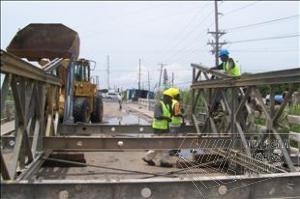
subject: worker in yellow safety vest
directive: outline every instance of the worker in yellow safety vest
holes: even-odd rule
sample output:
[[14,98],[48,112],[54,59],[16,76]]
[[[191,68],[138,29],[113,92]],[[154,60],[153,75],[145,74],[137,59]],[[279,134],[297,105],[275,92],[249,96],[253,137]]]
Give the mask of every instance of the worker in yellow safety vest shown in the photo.
[[[177,88],[170,88],[171,93],[173,97],[172,102],[172,120],[170,123],[170,133],[175,134],[177,134],[178,133],[180,128],[184,123],[183,113],[183,109],[181,108],[180,97],[180,90]],[[177,156],[179,155],[180,151],[179,149],[169,150],[169,155],[172,156],[176,155]]]
[[224,70],[226,74],[232,76],[236,77],[240,76],[240,69],[236,62],[232,59],[234,58],[229,57],[229,51],[226,49],[221,49],[219,52],[219,56],[222,62],[222,63],[215,67],[211,68],[213,70]]
[[[154,111],[154,116],[152,124],[152,128],[153,128],[155,134],[162,134],[169,133],[169,124],[172,120],[171,119],[171,113],[172,99],[173,97],[171,91],[168,89],[163,92],[163,99],[158,102],[155,106]],[[173,165],[168,162],[168,158],[169,154],[167,152],[161,151],[155,150],[157,151],[151,150],[150,149],[142,159],[147,163],[152,166],[156,165],[155,161],[153,160],[157,157],[160,157],[158,158],[159,160],[160,166],[165,167],[172,167]]]
[[177,128],[181,126],[183,122],[183,118],[181,106],[180,101],[180,90],[177,88],[170,88],[172,96],[173,96],[172,103],[172,107],[171,105],[172,111],[172,121],[170,123],[170,128],[171,132],[173,129],[171,128]]
[[163,100],[160,100],[155,106],[154,113],[154,117],[152,123],[152,127],[155,133],[161,134],[162,133],[168,133],[169,131],[169,122],[171,122],[171,113],[172,99],[173,97],[171,91],[168,89],[163,92]]
[[[227,75],[235,77],[239,77],[240,75],[240,69],[236,62],[236,61],[233,60],[233,58],[229,57],[229,51],[226,49],[221,49],[218,53],[220,60],[221,58],[222,63],[215,67],[210,68],[210,70],[224,70]],[[216,102],[214,106],[212,108],[211,106],[212,112],[217,112],[219,105],[220,107],[221,96],[222,96],[219,92],[216,97]],[[216,78],[215,77],[213,74],[212,79]],[[223,114],[222,112],[221,115]]]

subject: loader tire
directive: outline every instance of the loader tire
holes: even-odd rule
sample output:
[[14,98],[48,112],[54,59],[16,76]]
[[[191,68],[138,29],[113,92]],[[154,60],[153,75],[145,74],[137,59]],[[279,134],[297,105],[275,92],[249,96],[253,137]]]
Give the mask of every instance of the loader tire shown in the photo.
[[73,114],[74,122],[74,123],[79,122],[81,122],[88,123],[90,119],[89,111],[89,107],[88,100],[85,98],[76,98],[74,102]]
[[95,104],[94,109],[94,110],[91,115],[91,122],[94,123],[98,123],[102,122],[103,116],[103,101],[101,96],[96,96]]

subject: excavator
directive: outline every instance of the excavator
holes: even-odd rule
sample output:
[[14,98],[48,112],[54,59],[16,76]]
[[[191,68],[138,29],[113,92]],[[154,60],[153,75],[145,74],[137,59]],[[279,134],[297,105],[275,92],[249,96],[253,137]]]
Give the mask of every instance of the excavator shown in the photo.
[[65,123],[79,122],[90,123],[88,122],[97,123],[102,122],[103,114],[103,103],[101,95],[97,91],[97,84],[92,82],[91,71],[96,66],[96,62],[86,59],[79,58],[79,53],[80,41],[78,33],[70,28],[62,24],[48,24],[32,23],[19,30],[13,38],[7,48],[7,52],[11,53],[21,58],[24,58],[31,62],[37,62],[39,67],[41,67],[46,73],[50,73],[59,77],[61,85],[62,85],[59,91],[59,112],[60,120]]

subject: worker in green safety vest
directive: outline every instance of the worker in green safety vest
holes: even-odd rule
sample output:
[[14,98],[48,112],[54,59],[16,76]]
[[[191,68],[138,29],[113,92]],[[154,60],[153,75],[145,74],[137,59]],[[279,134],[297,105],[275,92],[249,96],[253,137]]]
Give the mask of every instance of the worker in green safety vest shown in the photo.
[[[169,124],[172,120],[171,119],[171,115],[172,97],[171,93],[169,89],[168,89],[163,92],[163,99],[161,100],[155,105],[153,122],[152,123],[152,127],[154,131],[154,133],[159,135],[167,133],[169,133]],[[157,157],[158,157],[160,166],[165,167],[170,167],[174,166],[172,164],[168,162],[168,158],[169,154],[167,152],[161,151],[155,150],[157,151],[151,150],[150,149],[142,159],[147,163],[152,166],[156,165],[155,161],[153,160]]]
[[177,128],[181,126],[183,122],[183,118],[181,106],[180,101],[180,92],[178,88],[170,88],[172,96],[173,96],[171,109],[172,111],[172,121],[170,123],[170,130],[171,132],[172,128]]
[[222,62],[222,63],[215,67],[211,68],[213,70],[224,70],[226,74],[232,76],[236,77],[240,76],[240,69],[236,62],[232,59],[234,58],[229,57],[229,51],[226,49],[221,49],[219,52],[219,56]]
[[154,117],[152,123],[152,127],[155,133],[161,134],[162,133],[168,133],[169,131],[169,122],[171,122],[171,111],[172,101],[172,97],[171,93],[169,89],[168,89],[163,92],[163,100],[160,100],[155,106],[154,113]]
[[[220,60],[221,58],[222,63],[215,67],[210,68],[210,70],[224,70],[227,75],[235,77],[239,77],[240,75],[240,69],[236,62],[233,58],[229,57],[229,51],[226,49],[221,49],[218,53]],[[219,92],[216,97],[216,102],[215,104],[212,108],[212,112],[217,112],[219,105],[220,107],[221,96],[222,96],[220,92]],[[216,77],[212,76],[212,80],[213,79]],[[220,112],[221,116],[222,115],[224,114]],[[218,115],[217,117],[219,117]]]
[[[171,93],[173,97],[172,102],[171,111],[172,109],[172,120],[170,123],[170,133],[175,134],[177,134],[178,133],[180,128],[184,123],[183,113],[183,109],[181,108],[180,97],[180,90],[177,88],[173,88],[170,88]],[[172,150],[170,150],[169,153],[170,156],[174,156],[174,155],[178,156],[180,152],[180,150],[176,149]]]

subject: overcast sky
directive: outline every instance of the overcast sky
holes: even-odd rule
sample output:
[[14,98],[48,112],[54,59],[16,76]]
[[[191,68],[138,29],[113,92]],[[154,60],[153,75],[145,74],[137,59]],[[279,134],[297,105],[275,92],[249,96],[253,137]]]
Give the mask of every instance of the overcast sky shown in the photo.
[[[94,2],[15,2],[1,1],[1,49],[5,49],[18,29],[24,27],[30,23],[62,23],[78,32],[80,37],[80,57],[97,61],[97,67],[92,75],[99,75],[102,88],[107,86],[106,57],[110,55],[111,69],[111,86],[126,88],[137,87],[138,73],[138,59],[142,58],[142,78],[145,88],[147,84],[147,72],[150,71],[151,87],[158,83],[160,63],[167,64],[168,73],[175,72],[175,84],[180,87],[188,87],[192,75],[190,63],[201,63],[212,67],[214,63],[214,58],[210,52],[210,48],[207,44],[208,40],[213,38],[206,31],[214,29],[214,1],[208,1],[171,1],[167,2],[162,1]],[[224,1],[219,3],[219,11],[223,14],[220,18],[220,28],[228,33],[221,38],[229,43],[226,47],[231,52],[231,56],[237,60],[241,66],[243,72],[258,72],[299,67],[300,50],[299,45],[300,19],[299,14],[300,6],[298,1],[256,1]],[[239,27],[262,22],[266,22],[271,20],[275,21],[247,27]],[[263,38],[268,40],[248,41],[248,40]],[[274,39],[287,36],[291,38]]]

